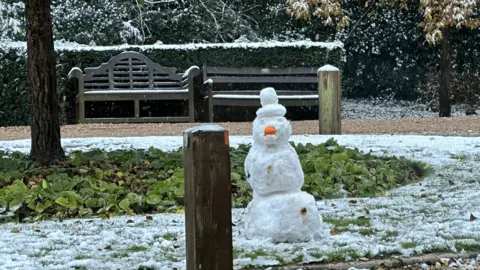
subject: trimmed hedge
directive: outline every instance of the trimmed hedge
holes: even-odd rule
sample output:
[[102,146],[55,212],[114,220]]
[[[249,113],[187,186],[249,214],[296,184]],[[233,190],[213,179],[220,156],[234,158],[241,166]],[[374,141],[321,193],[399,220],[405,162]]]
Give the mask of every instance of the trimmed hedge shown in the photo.
[[[241,66],[265,67],[272,66],[285,67],[320,66],[330,64],[338,67],[342,70],[345,58],[345,53],[341,43],[328,43],[299,42],[295,43],[259,43],[207,44],[128,46],[94,47],[62,43],[56,44],[57,58],[57,90],[61,110],[60,119],[62,124],[70,124],[75,122],[75,94],[67,78],[70,69],[76,66],[82,69],[97,66],[123,51],[129,50],[141,52],[159,64],[184,70],[193,65],[202,66],[205,61],[210,65],[243,67]],[[25,43],[0,43],[0,126],[26,125],[30,124],[29,105],[30,91],[27,82],[26,51]]]

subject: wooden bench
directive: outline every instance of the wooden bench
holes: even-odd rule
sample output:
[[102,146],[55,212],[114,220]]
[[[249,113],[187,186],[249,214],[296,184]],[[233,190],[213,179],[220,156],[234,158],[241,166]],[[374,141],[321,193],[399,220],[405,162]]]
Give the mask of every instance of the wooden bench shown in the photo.
[[246,67],[242,68],[226,67],[215,67],[204,64],[203,69],[203,78],[207,91],[209,122],[214,122],[214,106],[260,106],[260,91],[265,87],[274,87],[278,95],[279,103],[285,106],[318,106],[318,85],[317,72],[318,68],[308,67],[274,68],[266,68]]
[[[200,69],[194,65],[183,74],[177,72],[177,68],[163,67],[153,61],[144,55],[137,52],[129,51],[123,52],[111,58],[107,63],[103,63],[97,67],[91,67],[85,68],[85,74],[83,74],[80,68],[76,67],[69,72],[68,79],[77,79],[78,93],[76,100],[77,106],[77,123],[132,122],[194,122],[194,99],[193,78],[200,74]],[[134,117],[122,118],[85,118],[85,101],[134,101]],[[140,100],[179,100],[188,101],[188,116],[144,117],[140,117]]]

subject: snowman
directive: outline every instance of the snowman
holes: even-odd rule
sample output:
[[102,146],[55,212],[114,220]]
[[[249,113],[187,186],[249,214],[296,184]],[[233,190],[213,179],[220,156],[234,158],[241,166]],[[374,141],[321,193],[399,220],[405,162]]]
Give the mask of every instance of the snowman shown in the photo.
[[284,116],[287,108],[278,103],[278,98],[274,88],[264,88],[260,93],[261,107],[257,112],[257,116],[253,123],[253,143],[245,161],[245,173],[249,184],[253,190],[253,199],[248,205],[244,215],[245,231],[245,238],[250,239],[257,237],[270,239],[275,242],[303,242],[322,235],[321,228],[322,219],[318,212],[314,196],[300,190],[304,183],[304,174],[296,151],[288,142],[292,132],[290,124]]

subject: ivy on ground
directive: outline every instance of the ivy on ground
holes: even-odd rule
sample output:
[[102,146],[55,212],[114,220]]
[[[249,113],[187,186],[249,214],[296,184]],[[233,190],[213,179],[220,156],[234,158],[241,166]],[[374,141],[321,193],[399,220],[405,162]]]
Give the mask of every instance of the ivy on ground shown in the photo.
[[[105,151],[97,149],[85,152],[75,151],[66,160],[49,167],[37,167],[26,155],[19,152],[10,153],[0,152],[0,221],[32,221],[51,218],[61,219],[75,217],[99,216],[106,218],[114,215],[156,213],[181,211],[184,201],[183,149],[167,152],[152,147],[146,150],[130,149],[125,150]],[[414,182],[425,176],[430,170],[427,164],[396,157],[379,157],[339,145],[335,140],[331,139],[320,145],[293,145],[299,156],[305,175],[304,190],[314,195],[316,199],[340,197],[346,192],[349,196],[378,196],[383,191]],[[241,145],[231,149],[232,197],[234,207],[245,207],[251,199],[252,191],[245,179],[243,164],[251,145]]]

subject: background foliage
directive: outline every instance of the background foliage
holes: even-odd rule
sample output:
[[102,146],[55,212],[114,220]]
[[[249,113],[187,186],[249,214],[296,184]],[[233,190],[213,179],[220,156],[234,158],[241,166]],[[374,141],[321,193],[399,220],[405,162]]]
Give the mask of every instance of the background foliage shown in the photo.
[[[324,25],[320,17],[308,21],[298,20],[287,14],[285,0],[223,0],[180,0],[151,4],[147,1],[142,5],[136,0],[55,0],[52,7],[55,39],[90,45],[149,44],[159,43],[172,44],[253,41],[290,41],[295,40],[332,41],[339,40],[345,44],[346,58],[342,76],[344,96],[349,98],[378,97],[393,97],[401,99],[419,99],[434,106],[437,101],[439,49],[425,43],[425,34],[419,25],[423,19],[419,9],[418,1],[407,1],[409,9],[404,11],[394,8],[379,8],[375,5],[366,5],[367,0],[356,0],[342,1],[342,6],[350,16],[351,26],[341,31]],[[480,31],[463,29],[454,32],[454,72],[452,80],[452,97],[455,102],[476,102],[480,93],[478,85],[480,56],[480,47],[474,45],[480,42]],[[220,65],[243,65],[280,64],[308,66],[319,65],[319,60],[314,58],[315,48],[310,52],[312,56],[299,55],[293,48],[292,51],[269,52],[276,57],[270,61],[257,61],[255,52],[243,62],[242,57],[216,57],[216,52],[206,51],[194,57],[187,53],[172,53],[172,57],[162,56],[157,59],[161,64],[183,67],[184,63],[201,65],[203,60],[210,58]],[[24,60],[4,50],[0,55],[0,95],[10,97],[19,96],[20,102],[28,92],[24,78]],[[0,40],[25,41],[24,3],[18,0],[0,1]],[[0,125],[28,123],[27,113],[17,107],[26,107],[26,103],[17,104],[4,99],[0,107]],[[97,64],[96,58],[106,61],[109,52],[100,57],[96,51],[88,55],[79,53],[86,60],[70,55],[68,60],[60,56],[58,74],[61,86],[65,84],[64,78],[69,69],[75,65]],[[12,119],[2,120],[2,114],[13,109],[19,113]],[[63,122],[69,122],[71,117],[70,113],[64,113]],[[70,110],[66,105],[64,112]],[[73,95],[68,93],[67,100]]]
[[[274,66],[284,67],[295,66],[322,66],[326,63],[342,67],[345,56],[343,48],[339,46],[332,49],[324,46],[315,45],[307,44],[293,44],[281,47],[264,47],[260,46],[227,48],[220,46],[198,47],[173,47],[168,48],[162,47],[128,47],[120,48],[113,46],[107,49],[100,50],[87,46],[83,48],[57,47],[57,66],[56,70],[58,95],[61,111],[60,119],[62,123],[74,123],[76,118],[75,111],[75,93],[71,83],[67,77],[72,67],[80,67],[82,70],[87,67],[96,67],[124,50],[140,51],[155,62],[168,67],[176,67],[180,73],[193,65],[201,66],[205,63],[214,66],[221,66],[225,64],[232,66],[259,66],[263,67]],[[0,41],[0,98],[0,126],[19,125],[29,125],[29,104],[30,93],[27,82],[26,52],[24,46],[3,47]],[[88,117],[107,116],[116,109],[120,109],[122,114],[128,114],[133,104],[118,103],[113,105],[95,108]],[[96,106],[94,103],[86,106]]]

